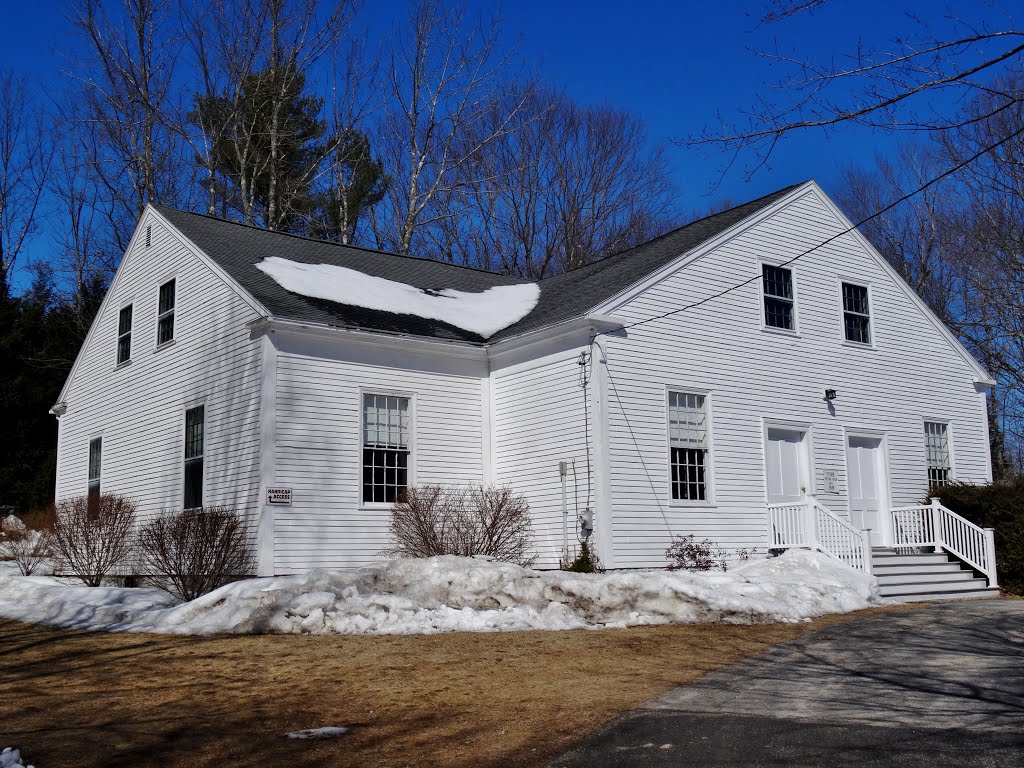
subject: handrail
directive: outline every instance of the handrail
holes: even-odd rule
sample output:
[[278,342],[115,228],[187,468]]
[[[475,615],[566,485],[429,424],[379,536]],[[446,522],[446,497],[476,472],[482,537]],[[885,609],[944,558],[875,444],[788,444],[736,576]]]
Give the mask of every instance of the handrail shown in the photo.
[[998,587],[993,529],[980,527],[942,505],[940,499],[932,497],[929,504],[895,508],[891,509],[896,547],[929,546],[947,551],[987,577],[990,587]]
[[827,555],[843,562],[852,568],[872,574],[869,532],[858,530],[823,506],[812,496],[808,496],[805,500],[797,503],[768,505],[770,549],[805,548],[821,551]]

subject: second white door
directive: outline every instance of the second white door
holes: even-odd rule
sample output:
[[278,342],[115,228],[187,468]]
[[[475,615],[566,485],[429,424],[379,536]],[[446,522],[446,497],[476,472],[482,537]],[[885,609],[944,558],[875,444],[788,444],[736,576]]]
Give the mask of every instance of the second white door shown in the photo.
[[851,523],[858,529],[871,528],[871,545],[880,546],[883,542],[883,513],[885,506],[885,467],[881,440],[877,438],[849,436],[848,440],[847,455],[847,463],[850,503]]

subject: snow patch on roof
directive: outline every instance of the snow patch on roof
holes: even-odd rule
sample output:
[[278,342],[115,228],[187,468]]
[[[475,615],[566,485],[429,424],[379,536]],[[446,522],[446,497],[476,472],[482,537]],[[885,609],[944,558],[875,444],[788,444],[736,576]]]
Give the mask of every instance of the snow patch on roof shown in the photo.
[[306,264],[278,257],[267,257],[255,266],[288,291],[341,304],[441,321],[486,338],[519,321],[533,310],[540,296],[540,288],[535,282],[492,287],[480,292],[466,292],[453,289],[430,291],[343,267],[325,264]]

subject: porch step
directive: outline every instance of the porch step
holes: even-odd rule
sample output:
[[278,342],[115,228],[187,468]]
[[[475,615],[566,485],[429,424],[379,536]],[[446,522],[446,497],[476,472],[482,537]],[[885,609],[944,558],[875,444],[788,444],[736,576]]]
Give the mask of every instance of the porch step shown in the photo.
[[998,589],[989,588],[987,580],[945,553],[912,553],[876,548],[872,550],[872,571],[878,582],[880,595],[887,601],[904,602],[985,597],[998,595]]

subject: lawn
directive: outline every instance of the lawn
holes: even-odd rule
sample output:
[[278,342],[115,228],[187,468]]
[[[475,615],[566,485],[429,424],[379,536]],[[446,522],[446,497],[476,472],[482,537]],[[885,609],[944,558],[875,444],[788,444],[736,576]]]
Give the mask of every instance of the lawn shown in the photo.
[[[617,714],[708,671],[767,650],[770,646],[867,612],[801,623],[746,626],[699,624],[596,631],[461,633],[427,636],[221,636],[212,638],[71,632],[0,620],[0,746],[18,746],[38,768],[105,766],[439,766],[538,765]],[[349,733],[330,741],[301,741],[285,738],[288,731],[336,724],[351,727]]]

